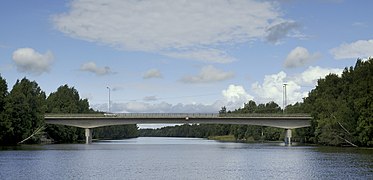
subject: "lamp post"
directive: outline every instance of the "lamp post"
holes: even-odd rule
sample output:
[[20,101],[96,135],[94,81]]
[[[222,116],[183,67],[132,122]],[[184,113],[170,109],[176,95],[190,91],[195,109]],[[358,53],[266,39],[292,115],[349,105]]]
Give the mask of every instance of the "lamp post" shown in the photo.
[[[292,130],[290,129],[285,129],[285,140],[284,138],[285,145],[289,145],[289,147],[292,143],[291,141],[292,135]],[[286,83],[284,83],[283,86],[283,112],[285,115],[285,112],[287,104],[287,95],[286,88],[288,84]]]
[[287,83],[284,83],[283,86],[283,113],[285,113],[285,111],[287,104],[287,94],[286,89]]
[[110,101],[111,103],[110,96],[110,91],[111,91],[110,87],[107,87],[108,91],[108,96],[109,94],[108,99],[108,113],[110,113]]

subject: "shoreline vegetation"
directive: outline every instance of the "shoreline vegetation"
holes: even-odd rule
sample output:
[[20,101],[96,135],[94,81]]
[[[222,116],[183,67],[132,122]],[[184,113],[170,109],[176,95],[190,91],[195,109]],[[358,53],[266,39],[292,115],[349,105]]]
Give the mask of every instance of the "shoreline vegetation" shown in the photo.
[[[292,131],[293,142],[331,146],[373,147],[373,57],[365,60],[358,59],[354,67],[346,67],[341,75],[331,74],[317,81],[316,87],[309,92],[308,96],[303,101],[288,105],[283,109],[274,102],[262,103],[258,104],[252,100],[244,103],[242,107],[234,110],[229,110],[222,106],[219,113],[227,116],[237,114],[263,114],[268,113],[272,114],[281,113],[293,114],[298,113],[306,113],[312,115],[311,127],[296,129]],[[72,143],[84,140],[84,130],[80,128],[57,125],[49,125],[44,123],[44,113],[51,113],[61,114],[66,113],[104,113],[92,110],[87,99],[81,99],[77,90],[67,85],[62,85],[48,96],[41,89],[36,82],[25,78],[17,81],[9,92],[7,82],[0,75],[0,145],[32,144],[52,141],[58,143]],[[207,138],[224,141],[244,141],[249,142],[258,141],[282,141],[284,137],[283,129],[246,125],[215,124],[211,125],[201,124],[184,125],[157,129],[138,129],[137,125],[123,125],[94,128],[93,139],[119,139],[135,137],[188,137]]]
[[206,139],[210,140],[213,140],[227,142],[238,142],[233,135],[223,135],[219,136],[210,136]]

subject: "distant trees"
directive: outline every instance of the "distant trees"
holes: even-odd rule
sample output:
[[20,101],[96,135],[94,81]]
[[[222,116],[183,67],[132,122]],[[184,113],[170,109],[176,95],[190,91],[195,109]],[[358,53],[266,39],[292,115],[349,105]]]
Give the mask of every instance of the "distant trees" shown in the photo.
[[93,138],[102,139],[118,139],[131,138],[138,137],[139,135],[139,133],[137,125],[131,125],[122,125],[108,126],[96,128],[93,131]]
[[[150,129],[140,129],[140,136],[162,136],[185,137],[193,137],[206,138],[210,136],[216,136],[233,135],[237,141],[241,141],[266,140],[279,140],[283,135],[283,130],[278,128],[265,127],[261,127],[249,125],[240,125],[218,124],[205,124],[195,125],[197,124],[190,125],[184,124],[184,125],[172,127],[166,127],[154,130]],[[271,102],[264,104],[260,104],[258,105],[252,100],[244,104],[243,108],[240,108],[233,111],[227,111],[226,107],[222,107],[218,114],[229,116],[231,114],[263,113],[282,113],[282,111],[278,104]]]

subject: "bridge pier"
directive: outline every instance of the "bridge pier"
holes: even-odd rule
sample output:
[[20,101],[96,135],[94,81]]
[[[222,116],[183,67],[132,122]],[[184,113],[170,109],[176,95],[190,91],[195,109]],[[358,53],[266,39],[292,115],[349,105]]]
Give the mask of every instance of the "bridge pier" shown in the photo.
[[291,145],[292,141],[291,143],[292,131],[291,129],[285,129],[285,140],[284,138],[285,145]]
[[88,128],[85,129],[86,144],[91,144],[92,142],[92,129]]

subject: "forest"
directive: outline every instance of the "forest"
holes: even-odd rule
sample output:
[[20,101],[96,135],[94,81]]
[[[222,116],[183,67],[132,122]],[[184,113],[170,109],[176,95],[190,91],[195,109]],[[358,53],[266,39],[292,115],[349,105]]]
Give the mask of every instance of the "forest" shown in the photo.
[[[316,87],[300,102],[287,106],[284,111],[276,102],[271,102],[258,104],[253,101],[249,101],[240,108],[233,110],[228,110],[223,106],[218,113],[228,115],[232,113],[242,114],[249,113],[306,113],[312,115],[311,127],[293,130],[293,140],[305,143],[338,146],[373,147],[373,57],[366,60],[358,59],[354,67],[346,67],[341,75],[331,74],[318,80]],[[9,93],[6,81],[0,76],[0,144],[39,143],[43,136],[52,139],[57,143],[68,143],[77,142],[84,139],[83,129],[58,125],[45,125],[44,120],[44,113],[100,113],[90,108],[87,99],[81,99],[77,90],[67,85],[60,86],[57,90],[48,96],[43,92],[35,81],[31,81],[26,78],[17,81]],[[283,139],[283,129],[245,125],[207,125],[185,124],[180,126],[138,130],[137,125],[129,125],[95,128],[93,138],[108,139],[116,139],[145,136],[204,137],[232,135],[236,141],[277,141]]]

